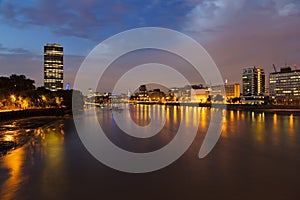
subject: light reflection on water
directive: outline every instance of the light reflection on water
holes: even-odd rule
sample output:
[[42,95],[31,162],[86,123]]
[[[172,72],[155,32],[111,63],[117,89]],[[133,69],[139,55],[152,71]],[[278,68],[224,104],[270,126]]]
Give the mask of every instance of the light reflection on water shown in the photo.
[[14,196],[23,182],[26,180],[26,175],[24,175],[23,168],[22,170],[24,163],[24,153],[25,153],[23,148],[20,148],[16,150],[15,149],[13,157],[11,154],[2,159],[2,164],[1,168],[4,168],[9,169],[9,178],[3,183],[2,188],[0,195],[1,199],[6,200],[12,199],[16,198]]
[[[1,172],[7,172],[1,176],[5,176],[8,178],[5,180],[0,179],[0,199],[2,200],[19,199],[21,198],[17,194],[30,176],[31,175],[27,173],[41,160],[39,159],[44,159],[45,163],[44,173],[41,179],[46,181],[50,179],[55,179],[57,182],[57,178],[61,175],[60,170],[64,163],[63,156],[64,149],[63,146],[64,138],[63,123],[64,122],[60,121],[46,128],[38,128],[34,130],[34,136],[23,146],[13,151],[7,155],[2,157],[0,161],[0,166]],[[10,137],[10,135],[5,135],[4,138]],[[45,188],[46,193],[49,188]],[[52,171],[52,174],[49,174],[49,171]]]
[[[198,126],[199,130],[195,142],[182,158],[169,167],[160,171],[144,175],[130,175],[117,172],[97,163],[86,151],[75,134],[74,127],[70,125],[70,120],[58,122],[50,126],[34,130],[34,137],[23,147],[18,148],[0,159],[0,200],[17,199],[23,199],[24,195],[36,195],[36,199],[65,199],[88,198],[89,194],[98,194],[105,199],[117,197],[126,198],[130,196],[134,199],[140,199],[141,195],[145,195],[147,190],[141,187],[146,184],[148,189],[155,192],[147,195],[152,199],[165,191],[173,191],[168,197],[182,199],[190,194],[194,197],[206,197],[213,194],[217,199],[235,196],[242,198],[246,194],[254,199],[258,194],[267,199],[281,196],[276,193],[285,194],[300,184],[298,180],[300,163],[299,155],[300,147],[300,115],[283,115],[270,113],[235,111],[226,111],[226,116],[221,137],[215,148],[205,159],[199,160],[197,154],[210,121],[210,112],[214,111],[208,108],[150,105],[127,105],[125,109],[130,109],[130,116],[138,124],[145,127],[151,119],[149,114],[153,108],[155,117],[159,118],[166,115],[167,128],[162,130],[161,137],[157,137],[153,142],[149,142],[141,145],[126,138],[118,138],[120,143],[125,143],[129,145],[137,145],[142,150],[156,145],[160,142],[164,144],[172,139],[177,126],[181,122],[187,126]],[[117,131],[113,122],[111,111],[105,110],[99,110],[99,119],[109,131]],[[10,134],[5,133],[0,137],[10,141]],[[196,118],[200,118],[200,123],[195,125]],[[131,190],[138,187],[140,192]],[[268,185],[268,181],[272,182],[272,186]],[[66,130],[65,125],[71,126]],[[135,198],[134,193],[140,194]],[[182,194],[182,190],[189,191]],[[8,125],[7,129],[14,128]],[[253,192],[248,193],[248,189]],[[116,191],[121,191],[119,195]]]

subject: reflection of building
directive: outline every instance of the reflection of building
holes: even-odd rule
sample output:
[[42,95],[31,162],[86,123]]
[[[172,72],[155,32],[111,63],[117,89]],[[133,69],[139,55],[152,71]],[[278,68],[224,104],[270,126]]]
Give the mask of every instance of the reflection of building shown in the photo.
[[63,48],[61,45],[57,44],[47,44],[44,48],[44,87],[47,89],[52,91],[63,90]]
[[253,67],[243,69],[243,73],[242,77],[243,87],[242,94],[244,99],[247,101],[257,102],[258,103],[264,99],[265,87],[265,75],[264,70],[258,67],[255,66]]
[[299,104],[300,102],[300,70],[293,70],[289,67],[284,67],[286,68],[281,68],[280,72],[276,72],[270,73],[269,82],[269,90],[270,96],[274,101],[275,99],[278,103],[291,104]]

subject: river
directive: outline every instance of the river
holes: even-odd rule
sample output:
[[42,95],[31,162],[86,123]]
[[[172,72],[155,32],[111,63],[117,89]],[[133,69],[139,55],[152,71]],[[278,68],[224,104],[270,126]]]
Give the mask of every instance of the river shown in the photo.
[[[132,105],[131,117],[138,124],[142,126],[149,124],[148,112],[155,108],[160,113],[159,117],[166,116],[165,125],[157,136],[139,141],[121,133],[115,122],[111,111],[105,108],[97,110],[97,117],[109,139],[119,146],[135,152],[144,152],[153,151],[163,147],[175,137],[180,120],[186,120],[188,126],[198,126],[198,132],[193,143],[181,157],[173,163],[164,168],[153,172],[136,174],[122,172],[111,168],[103,164],[93,157],[84,146],[78,135],[72,118],[58,119],[50,124],[37,128],[32,129],[32,135],[25,144],[15,149],[0,158],[0,200],[15,199],[19,200],[34,199],[152,199],[299,199],[300,171],[300,116],[294,115],[284,115],[262,112],[232,111],[226,111],[222,134],[214,148],[205,158],[199,159],[198,153],[210,121],[210,113],[215,111],[209,108],[186,107],[155,105]],[[201,123],[195,124],[192,117],[199,117]],[[2,137],[6,130],[4,126],[1,130]],[[82,116],[88,117],[88,110]],[[10,121],[11,126],[17,122]],[[8,123],[6,129],[11,129]]]

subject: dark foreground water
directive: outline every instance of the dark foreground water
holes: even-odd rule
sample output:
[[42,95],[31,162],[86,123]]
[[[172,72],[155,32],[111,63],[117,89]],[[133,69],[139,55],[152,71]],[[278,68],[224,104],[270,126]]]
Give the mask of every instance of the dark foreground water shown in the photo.
[[154,172],[142,174],[131,174],[117,171],[102,164],[91,156],[80,141],[71,118],[57,121],[53,124],[45,127],[34,129],[34,136],[24,145],[0,158],[0,200],[15,199],[156,199],[300,199],[299,187],[300,183],[300,116],[288,115],[278,115],[271,113],[262,113],[231,111],[227,111],[222,135],[212,152],[206,158],[198,159],[199,150],[209,122],[210,109],[206,108],[150,106],[142,105],[132,108],[132,117],[139,125],[148,124],[147,111],[151,109],[157,109],[166,115],[166,125],[160,134],[152,140],[144,140],[139,143],[131,138],[122,135],[116,127],[110,111],[106,109],[98,110],[98,119],[105,127],[108,137],[117,144],[126,148],[138,152],[153,150],[160,148],[174,137],[180,119],[185,116],[200,117],[199,131],[192,145],[181,158],[166,168]]

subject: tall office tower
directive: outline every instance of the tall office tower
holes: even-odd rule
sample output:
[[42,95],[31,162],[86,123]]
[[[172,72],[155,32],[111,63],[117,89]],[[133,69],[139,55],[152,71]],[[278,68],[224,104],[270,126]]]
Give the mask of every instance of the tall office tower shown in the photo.
[[242,81],[243,83],[243,97],[254,97],[252,98],[264,96],[265,90],[265,75],[264,70],[258,67],[255,66],[253,67],[243,69]]
[[44,87],[49,90],[52,91],[63,90],[63,48],[61,45],[57,44],[47,44],[44,48]]
[[300,70],[296,69],[296,65],[294,70],[293,70],[289,67],[285,67],[280,69],[280,72],[276,72],[270,73],[269,79],[269,83],[270,97],[278,103],[281,104],[300,104]]

